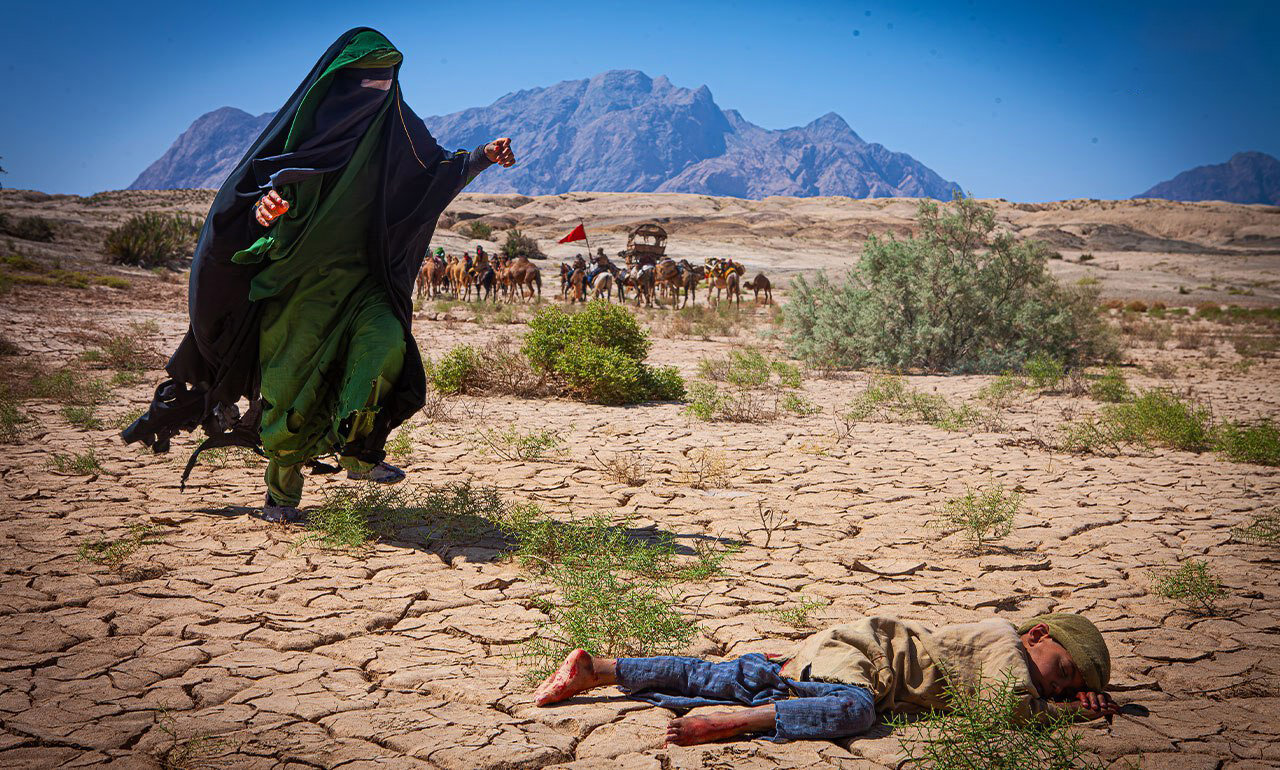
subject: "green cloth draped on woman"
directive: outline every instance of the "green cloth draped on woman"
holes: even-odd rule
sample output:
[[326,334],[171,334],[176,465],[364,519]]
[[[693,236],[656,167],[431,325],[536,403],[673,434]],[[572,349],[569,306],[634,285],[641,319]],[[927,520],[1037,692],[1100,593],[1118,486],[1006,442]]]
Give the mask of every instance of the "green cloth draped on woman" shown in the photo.
[[[209,215],[192,270],[192,329],[167,368],[174,379],[161,384],[151,411],[123,433],[127,440],[141,440],[164,452],[184,406],[204,396],[200,424],[223,423],[204,446],[257,443],[268,457],[266,519],[297,521],[305,466],[336,452],[349,477],[387,483],[401,481],[405,473],[387,463],[382,448],[389,430],[421,406],[422,364],[409,330],[408,294],[437,217],[462,187],[491,163],[514,164],[509,139],[498,139],[471,152],[444,153],[401,99],[397,79],[401,55],[383,35],[368,28],[346,33],[326,54],[222,188]],[[246,378],[252,409],[232,427],[223,415],[235,409],[227,379]],[[238,308],[220,314],[198,295],[244,292]],[[248,229],[228,220],[235,209],[250,222]],[[236,369],[256,368],[250,377]],[[228,292],[228,275],[237,281]]]

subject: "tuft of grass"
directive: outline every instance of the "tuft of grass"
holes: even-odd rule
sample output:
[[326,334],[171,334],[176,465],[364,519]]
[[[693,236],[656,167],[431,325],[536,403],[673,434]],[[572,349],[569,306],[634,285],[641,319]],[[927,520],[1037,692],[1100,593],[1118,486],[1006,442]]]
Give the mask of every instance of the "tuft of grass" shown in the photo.
[[906,756],[900,766],[946,770],[977,768],[998,770],[1051,769],[1105,770],[1109,765],[1091,755],[1082,745],[1083,734],[1070,728],[1073,718],[1068,712],[1047,721],[1026,721],[1022,714],[1023,694],[1017,677],[1010,670],[996,680],[981,680],[975,683],[949,682],[944,693],[948,709],[932,711],[922,717],[897,715],[886,720],[900,738],[900,750]]
[[468,394],[477,395],[513,395],[521,397],[535,397],[555,392],[556,388],[545,375],[535,371],[527,359],[513,344],[510,339],[503,337],[481,348],[464,345],[454,347],[437,361],[425,360],[428,379],[435,392],[444,395]]
[[7,384],[0,384],[0,444],[12,444],[20,441],[25,432],[26,427],[32,420],[21,410],[21,403],[13,393]]
[[492,237],[493,230],[492,226],[478,220],[474,220],[467,224],[463,229],[463,233],[473,239],[484,240],[488,240]]
[[1106,372],[1095,381],[1089,391],[1091,397],[1097,401],[1107,403],[1121,403],[1128,399],[1132,394],[1121,371],[1116,367],[1109,367]]
[[391,456],[401,461],[406,461],[411,457],[413,449],[412,443],[413,439],[413,430],[407,426],[403,426],[396,433],[386,444],[386,452]]
[[57,453],[52,454],[48,462],[48,467],[56,472],[71,475],[88,475],[101,474],[103,470],[99,463],[94,449],[76,455]]
[[1188,559],[1175,568],[1156,571],[1152,576],[1151,589],[1158,596],[1178,602],[1194,614],[1205,616],[1218,614],[1217,601],[1228,594],[1206,560]]
[[538,430],[525,433],[516,428],[500,429],[479,429],[476,435],[477,440],[482,452],[491,453],[501,459],[512,461],[537,461],[547,459],[549,455],[560,451],[563,443],[558,432],[553,430]]
[[1250,463],[1275,467],[1280,465],[1280,429],[1270,419],[1254,424],[1246,424],[1235,422],[1228,422],[1217,425],[1213,431],[1213,448],[1224,457],[1235,462]]
[[798,628],[813,628],[814,624],[810,616],[814,611],[827,606],[829,602],[824,599],[812,599],[801,596],[798,603],[790,607],[761,610],[760,614],[768,615],[788,625]]
[[121,571],[129,559],[144,546],[164,542],[157,535],[159,528],[151,525],[133,524],[125,536],[113,539],[101,539],[82,543],[78,546],[77,553],[79,560],[96,565],[107,567],[114,571]]
[[100,338],[99,347],[85,351],[81,357],[85,361],[123,372],[139,373],[158,367],[163,363],[163,359],[154,349],[148,340],[159,332],[159,327],[154,321],[139,323],[131,323],[124,329],[102,334]]
[[1006,492],[1002,485],[997,484],[986,488],[968,489],[965,495],[948,501],[938,519],[932,525],[940,528],[961,531],[972,543],[974,550],[981,550],[989,541],[1005,537],[1012,531],[1014,518],[1021,506],[1023,496],[1014,492]]
[[29,397],[58,401],[63,403],[84,406],[104,402],[110,393],[106,383],[98,379],[86,377],[82,374],[70,369],[62,369],[52,372],[35,374],[26,385]]
[[69,405],[62,408],[61,414],[72,426],[86,430],[97,430],[104,427],[103,422],[97,417],[93,406],[79,406]]
[[593,455],[597,461],[599,469],[605,477],[617,483],[635,487],[644,485],[652,469],[652,465],[639,451],[632,450],[614,453],[605,459],[597,455]]
[[696,448],[687,455],[688,462],[679,472],[685,484],[695,489],[727,488],[731,484],[732,474],[726,457],[723,452],[702,448]]
[[298,545],[313,543],[324,548],[351,551],[363,550],[379,537],[395,537],[421,544],[428,544],[446,536],[472,538],[491,533],[508,514],[509,508],[495,489],[463,483],[436,487],[417,487],[401,485],[391,488],[371,483],[354,487],[346,487],[327,492],[318,507],[308,512],[306,533]]
[[1249,524],[1232,529],[1232,538],[1237,541],[1270,546],[1280,545],[1280,513],[1274,512],[1255,516]]

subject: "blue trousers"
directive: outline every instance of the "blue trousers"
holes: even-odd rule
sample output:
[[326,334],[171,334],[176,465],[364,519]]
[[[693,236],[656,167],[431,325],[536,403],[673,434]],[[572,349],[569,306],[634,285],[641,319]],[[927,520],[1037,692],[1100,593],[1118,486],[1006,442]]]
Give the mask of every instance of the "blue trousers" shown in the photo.
[[698,706],[737,704],[756,706],[774,703],[776,720],[774,732],[764,737],[780,742],[791,740],[832,739],[865,733],[877,720],[872,693],[861,686],[833,683],[797,681],[781,677],[781,666],[756,652],[733,661],[712,663],[689,657],[661,656],[646,658],[621,658],[617,660],[616,680],[630,697],[682,712]]

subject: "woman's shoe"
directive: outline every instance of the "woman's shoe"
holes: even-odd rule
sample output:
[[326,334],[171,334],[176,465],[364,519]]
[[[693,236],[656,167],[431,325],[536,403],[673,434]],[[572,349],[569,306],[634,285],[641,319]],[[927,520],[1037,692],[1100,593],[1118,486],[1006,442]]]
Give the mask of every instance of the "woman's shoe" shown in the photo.
[[362,471],[348,470],[348,478],[355,480],[365,480],[383,484],[394,484],[403,481],[406,477],[406,473],[402,470],[383,461],[375,465],[369,471]]

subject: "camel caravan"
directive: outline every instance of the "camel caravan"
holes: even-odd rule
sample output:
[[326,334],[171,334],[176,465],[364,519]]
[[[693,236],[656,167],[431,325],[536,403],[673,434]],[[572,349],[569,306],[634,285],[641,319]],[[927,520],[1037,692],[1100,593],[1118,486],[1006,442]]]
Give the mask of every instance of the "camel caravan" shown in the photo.
[[[676,260],[666,255],[667,231],[656,223],[645,223],[631,230],[625,250],[617,253],[621,266],[608,257],[602,247],[593,255],[580,254],[559,266],[560,298],[569,303],[599,300],[625,302],[630,294],[637,306],[660,307],[665,303],[674,309],[697,303],[697,290],[705,280],[708,302],[728,301],[740,306],[744,289],[753,291],[755,303],[773,304],[772,284],[762,272],[744,283],[745,265],[729,258],[711,258],[696,266],[686,259]],[[490,255],[478,244],[475,254],[448,255],[439,247],[425,259],[417,280],[417,297],[435,299],[447,296],[466,301],[497,301],[533,301],[541,298],[541,270],[523,254],[512,257],[502,254]],[[587,240],[583,225],[579,225],[559,243]]]

